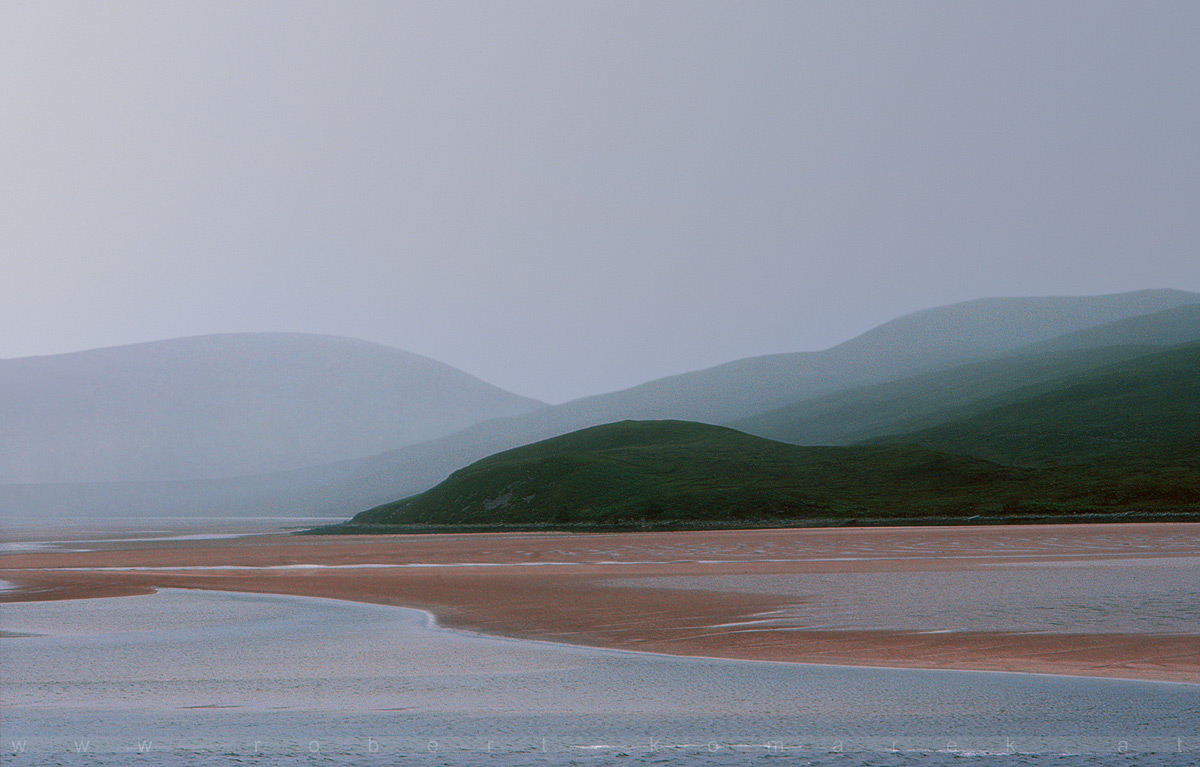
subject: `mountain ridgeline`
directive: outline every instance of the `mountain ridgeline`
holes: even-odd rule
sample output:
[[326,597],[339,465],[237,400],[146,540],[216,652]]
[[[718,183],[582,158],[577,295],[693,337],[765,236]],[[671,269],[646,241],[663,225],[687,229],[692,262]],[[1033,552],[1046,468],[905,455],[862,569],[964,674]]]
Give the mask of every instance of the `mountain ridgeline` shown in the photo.
[[[899,402],[894,409],[849,405],[832,418],[837,424],[861,423],[863,430],[834,436],[810,432],[808,424],[778,434],[770,418],[758,428],[747,428],[735,415],[760,407],[758,414],[792,406],[803,407],[822,398],[894,383],[922,392],[927,389],[913,377],[947,372],[990,361],[1063,351],[1086,357],[1090,348],[1114,360],[1200,337],[1200,295],[1175,291],[1142,291],[1114,296],[1024,299],[989,299],[930,310],[895,321],[828,351],[754,358],[532,412],[525,415],[482,423],[447,437],[393,451],[355,463],[353,479],[339,475],[327,487],[363,500],[362,508],[430,489],[453,471],[492,454],[592,426],[623,420],[686,420],[725,425],[782,441],[808,445],[842,445],[915,427],[905,423],[893,429],[886,419],[905,417],[911,402]],[[1007,381],[980,392],[955,393],[955,374],[928,405],[938,411],[942,396],[951,395],[964,402],[1028,383],[1023,371],[1014,371]],[[992,344],[1004,350],[982,358],[979,348],[955,339],[955,326],[963,326],[976,338],[993,322],[1001,341]],[[873,365],[887,355],[891,344],[906,349],[902,368]],[[1005,328],[1005,319],[1016,316],[1015,328]],[[1055,324],[1066,313],[1073,321]],[[1095,319],[1101,324],[1079,327]],[[747,399],[756,405],[735,405]]]
[[329,336],[267,333],[202,336],[58,355],[0,361],[0,481],[11,484],[189,480],[258,474],[306,467],[365,456],[447,435],[482,421],[529,412],[543,406],[427,358],[372,343]]
[[[670,421],[626,422],[594,427],[495,455],[456,472],[430,491],[360,513],[344,530],[415,529],[426,526],[646,527],[855,523],[866,521],[1010,521],[1092,519],[1200,519],[1200,341],[1163,347],[1133,342],[1079,349],[1081,338],[1064,337],[1011,355],[822,398],[776,415],[793,429],[806,414],[809,428],[841,429],[841,434],[915,423],[934,424],[849,446],[800,446],[762,439],[728,428]],[[1200,314],[1188,307],[1088,334],[1094,339],[1177,341],[1192,334],[1190,322]],[[768,413],[756,421],[771,423]]]
[[[0,361],[0,520],[32,520],[49,515],[338,516],[372,508],[364,524],[381,530],[385,519],[411,525],[594,525],[795,523],[799,520],[1030,515],[1193,513],[1196,428],[1195,342],[1200,340],[1200,295],[1163,289],[1105,296],[989,299],[916,312],[827,350],[753,358],[551,407],[513,395],[426,358],[349,339],[279,334],[202,337],[50,357]],[[659,422],[643,428],[628,421]]]
[[966,408],[944,422],[923,429],[876,439],[874,443],[918,445],[931,449],[979,457],[1007,464],[1033,466],[1102,464],[1116,467],[1143,468],[1196,464],[1200,459],[1200,342],[1191,342],[1083,373],[1025,387],[972,408]]
[[1052,388],[1056,380],[1142,357],[1170,346],[1200,339],[1200,305],[1188,305],[1110,323],[1027,346],[980,362],[970,363],[874,385],[848,388],[831,395],[803,399],[783,408],[726,423],[734,428],[780,441],[811,445],[842,445],[911,431],[990,409],[1026,395],[1027,387],[1044,384]]
[[439,485],[419,495],[362,512],[332,532],[380,532],[443,529],[552,528],[579,529],[771,526],[892,522],[949,523],[967,521],[1010,521],[1090,519],[1112,517],[1156,519],[1200,516],[1200,464],[1163,471],[1143,467],[1141,475],[1131,475],[1118,466],[1034,468],[1012,466],[910,446],[803,447],[766,440],[723,427],[676,421],[628,421],[590,428],[495,455],[456,472]]

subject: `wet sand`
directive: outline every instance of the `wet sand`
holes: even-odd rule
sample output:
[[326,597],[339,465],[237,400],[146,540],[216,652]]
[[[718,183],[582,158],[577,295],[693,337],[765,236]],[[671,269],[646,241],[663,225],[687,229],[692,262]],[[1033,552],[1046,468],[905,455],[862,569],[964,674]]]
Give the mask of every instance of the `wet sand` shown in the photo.
[[[0,578],[19,587],[0,594],[0,602],[145,594],[166,587],[317,596],[426,609],[444,625],[501,635],[669,654],[846,665],[1016,671],[1200,683],[1200,632],[1185,620],[1167,624],[1168,632],[1138,623],[1135,630],[1076,631],[1068,621],[1049,632],[1033,612],[1104,612],[1113,598],[1076,589],[1039,603],[1037,592],[1013,595],[1007,630],[971,630],[988,623],[972,590],[992,582],[1039,582],[1073,575],[1085,583],[1096,568],[1134,568],[1167,576],[1159,591],[1148,595],[1147,605],[1169,595],[1186,609],[1200,604],[1192,574],[1200,563],[1200,523],[997,527],[820,529],[618,534],[531,533],[330,537],[261,535],[232,539],[95,542],[66,551],[53,548],[0,555]],[[938,600],[962,607],[952,630],[935,623],[922,630],[907,625],[914,606]],[[865,617],[831,610],[827,620],[812,621],[823,609],[861,599],[864,582],[880,595]],[[1029,627],[1022,627],[1022,611],[1030,612]]]

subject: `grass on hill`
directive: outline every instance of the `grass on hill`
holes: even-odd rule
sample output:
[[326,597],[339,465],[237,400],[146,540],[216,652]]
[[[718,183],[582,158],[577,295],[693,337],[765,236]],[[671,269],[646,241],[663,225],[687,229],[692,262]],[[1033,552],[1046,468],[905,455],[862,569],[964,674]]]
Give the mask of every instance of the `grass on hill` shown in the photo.
[[1173,347],[1093,371],[1022,389],[1009,395],[1010,402],[969,416],[920,430],[872,440],[871,444],[907,444],[1014,465],[1039,466],[1062,464],[1108,466],[1111,472],[1121,465],[1132,471],[1157,471],[1171,465],[1196,466],[1200,461],[1200,341]]
[[927,428],[976,415],[1028,397],[1027,387],[1044,384],[1054,388],[1059,380],[1200,339],[1200,304],[1190,304],[1128,318],[1042,341],[997,357],[885,383],[855,388],[816,398],[805,398],[776,410],[724,423],[733,428],[770,439],[806,445],[843,445]]
[[817,521],[833,523],[875,519],[940,519],[949,521],[975,517],[1019,517],[1133,513],[1200,514],[1200,472],[1177,469],[1175,474],[1133,477],[1118,473],[1021,468],[909,446],[803,447],[770,441],[722,427],[675,421],[622,422],[587,429],[494,455],[458,471],[441,484],[424,493],[360,513],[342,531],[428,527],[487,526],[642,527],[679,525],[779,525]]
[[913,431],[987,411],[1023,396],[1019,391],[1033,384],[1056,381],[1065,377],[1153,353],[1161,347],[1138,345],[1062,351],[1030,355],[1022,354],[962,366],[804,400],[783,408],[724,424],[741,431],[766,438],[801,445],[845,445]]

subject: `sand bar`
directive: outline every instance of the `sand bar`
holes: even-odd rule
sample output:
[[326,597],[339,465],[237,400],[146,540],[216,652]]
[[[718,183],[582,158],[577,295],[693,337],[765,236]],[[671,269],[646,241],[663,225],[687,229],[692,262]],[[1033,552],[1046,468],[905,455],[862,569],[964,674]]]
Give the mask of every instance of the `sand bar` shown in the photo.
[[[0,555],[0,578],[19,586],[0,594],[0,602],[114,596],[171,587],[318,596],[427,609],[445,625],[501,635],[683,655],[870,666],[1018,671],[1200,683],[1200,605],[1200,524],[1162,524],[830,529],[598,534],[529,533],[329,537],[266,535],[229,539],[98,542],[89,550],[38,550]],[[1143,602],[1161,606],[1161,615],[1141,616],[1136,589],[1147,589]],[[940,605],[924,627],[910,625],[927,605]]]

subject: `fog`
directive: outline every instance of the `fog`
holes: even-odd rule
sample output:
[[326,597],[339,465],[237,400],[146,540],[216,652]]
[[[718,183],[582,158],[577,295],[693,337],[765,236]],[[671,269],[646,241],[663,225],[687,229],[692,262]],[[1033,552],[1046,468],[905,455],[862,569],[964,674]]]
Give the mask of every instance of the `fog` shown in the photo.
[[286,330],[352,336],[422,354],[529,397],[558,402],[757,354],[824,349],[908,311],[984,296],[1093,294],[1155,287],[1200,290],[1200,100],[1200,6],[1192,2],[1128,3],[459,3],[10,2],[0,33],[0,236],[0,358],[36,355],[205,333]]

